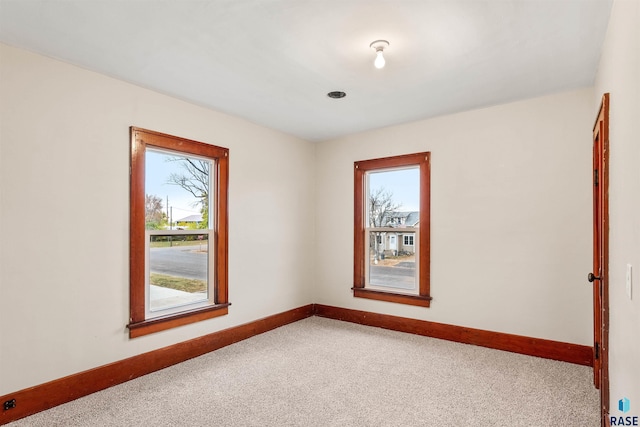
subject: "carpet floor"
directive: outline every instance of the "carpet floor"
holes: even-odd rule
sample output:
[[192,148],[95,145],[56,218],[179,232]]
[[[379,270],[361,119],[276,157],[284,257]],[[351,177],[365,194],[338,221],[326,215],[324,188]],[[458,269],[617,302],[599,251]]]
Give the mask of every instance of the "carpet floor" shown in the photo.
[[600,425],[598,391],[592,386],[592,370],[587,367],[316,317],[311,317],[128,382],[11,423],[8,426],[306,426],[452,426],[595,427]]

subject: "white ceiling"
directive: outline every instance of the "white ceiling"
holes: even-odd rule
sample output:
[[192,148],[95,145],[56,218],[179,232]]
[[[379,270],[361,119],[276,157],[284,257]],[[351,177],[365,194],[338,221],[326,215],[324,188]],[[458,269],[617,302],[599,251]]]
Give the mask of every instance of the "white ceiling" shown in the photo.
[[[320,141],[375,128],[576,88],[593,84],[612,0],[162,0],[0,0],[0,41],[43,54],[223,112],[229,113],[310,141]],[[368,45],[379,38],[391,42],[385,53],[388,65],[382,70],[373,68],[374,52]],[[335,90],[345,91],[348,96],[337,101],[325,95]]]

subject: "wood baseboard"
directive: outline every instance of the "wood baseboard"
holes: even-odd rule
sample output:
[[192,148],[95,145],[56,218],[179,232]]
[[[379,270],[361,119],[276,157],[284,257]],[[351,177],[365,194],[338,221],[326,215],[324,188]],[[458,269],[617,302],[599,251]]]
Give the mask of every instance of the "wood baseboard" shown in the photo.
[[15,399],[15,408],[4,410],[0,406],[0,425],[5,424],[130,380],[204,354],[293,322],[312,316],[315,308],[311,304],[248,323],[217,332],[112,363],[9,394],[0,397],[0,403]]
[[388,315],[315,304],[311,304],[245,324],[176,344],[52,381],[0,397],[0,403],[15,399],[15,408],[7,410],[0,409],[0,425],[5,424],[110,387],[207,353],[279,327],[315,315],[328,318],[475,345],[588,366],[592,366],[592,347],[462,327]]
[[315,304],[314,309],[315,315],[328,318],[425,336],[523,354],[567,362],[591,367],[593,363],[593,356],[592,347],[542,339],[476,329],[407,318],[375,313]]

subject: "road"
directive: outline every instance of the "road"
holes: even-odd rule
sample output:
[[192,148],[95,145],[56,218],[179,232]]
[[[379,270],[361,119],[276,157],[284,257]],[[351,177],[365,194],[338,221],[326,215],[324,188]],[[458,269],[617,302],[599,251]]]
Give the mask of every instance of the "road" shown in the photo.
[[[199,252],[199,246],[179,246],[167,248],[150,248],[150,272],[192,279],[207,280],[207,259],[206,252]],[[409,267],[414,263],[402,263],[406,266],[382,266],[372,265],[370,272],[370,284],[377,286],[382,286],[406,290],[415,289],[415,267]]]
[[[152,273],[156,273],[199,280],[207,280],[207,252],[199,252],[200,246],[178,246],[166,248],[150,248],[150,269]],[[201,248],[206,249],[206,244],[203,244]]]
[[369,283],[372,285],[389,287],[401,289],[415,289],[415,267],[412,268],[395,266],[382,266],[372,265],[370,268],[370,276]]

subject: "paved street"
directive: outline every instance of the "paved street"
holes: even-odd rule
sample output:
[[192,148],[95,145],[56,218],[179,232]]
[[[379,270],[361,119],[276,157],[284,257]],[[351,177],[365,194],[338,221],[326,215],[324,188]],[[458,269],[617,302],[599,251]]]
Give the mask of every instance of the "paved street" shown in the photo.
[[[150,253],[150,269],[152,273],[156,273],[201,280],[207,280],[207,253],[199,251],[199,246],[177,246],[168,248],[151,248]],[[371,265],[370,270],[370,281],[371,285],[390,287],[400,289],[415,289],[415,264],[406,262],[396,266],[383,266]],[[207,245],[203,245],[203,250]]]
[[401,289],[415,289],[415,267],[410,268],[395,266],[382,266],[372,265],[370,268],[370,285],[390,287]]
[[[199,252],[200,246],[178,246],[166,248],[150,248],[150,269],[152,273],[156,273],[192,279],[207,280],[207,252]],[[203,243],[202,248],[206,249],[207,245]]]

